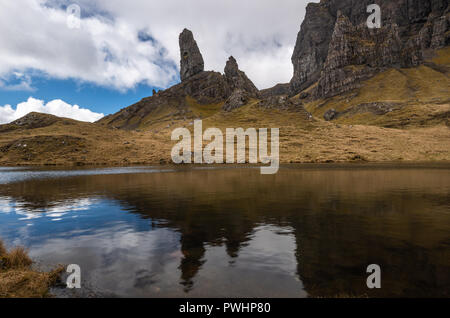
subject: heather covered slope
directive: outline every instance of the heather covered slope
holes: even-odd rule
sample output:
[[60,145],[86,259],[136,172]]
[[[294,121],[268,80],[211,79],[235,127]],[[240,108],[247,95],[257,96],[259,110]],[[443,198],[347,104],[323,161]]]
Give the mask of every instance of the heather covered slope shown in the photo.
[[[280,163],[291,163],[367,161],[375,162],[392,161],[422,161],[450,161],[449,128],[442,124],[403,128],[387,128],[368,125],[338,124],[310,117],[303,108],[292,107],[284,110],[269,107],[259,100],[251,100],[248,104],[230,112],[219,110],[212,114],[204,112],[203,128],[216,127],[225,132],[225,128],[280,127]],[[171,126],[159,123],[151,124],[144,129],[129,131],[105,127],[95,124],[63,120],[46,127],[16,130],[0,133],[0,165],[119,165],[123,166],[139,164],[171,164],[171,149],[175,143],[171,138],[171,133],[174,128],[185,127],[193,131],[192,121],[174,118]]]

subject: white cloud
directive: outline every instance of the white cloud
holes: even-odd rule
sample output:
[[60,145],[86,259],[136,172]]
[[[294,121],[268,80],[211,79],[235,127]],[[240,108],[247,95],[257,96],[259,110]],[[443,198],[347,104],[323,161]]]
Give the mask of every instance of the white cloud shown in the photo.
[[175,66],[170,67],[171,60],[160,54],[162,48],[160,44],[138,41],[138,32],[133,26],[120,19],[112,22],[102,17],[94,16],[82,19],[81,29],[69,28],[67,24],[67,13],[63,10],[50,8],[43,6],[44,0],[22,0],[3,3],[0,12],[0,40],[2,44],[0,48],[0,75],[16,71],[38,70],[54,78],[62,79],[73,78],[123,90],[142,82],[161,87],[167,85],[176,78],[177,72]]
[[[36,90],[33,86],[32,88],[32,83],[31,76],[27,74],[25,74],[18,72],[12,72],[11,74],[7,74],[7,76],[3,78],[0,78],[0,89],[7,91],[27,91],[31,92]],[[17,82],[14,81],[19,81]]]
[[[83,0],[73,1],[81,5],[82,18],[79,30],[67,27],[67,16],[61,5],[73,3],[68,0],[21,0],[23,1],[3,1],[0,16],[0,76],[16,71],[38,70],[52,77],[61,79],[72,78],[124,90],[134,87],[138,83],[143,82],[152,86],[167,87],[177,79],[179,58],[178,35],[185,26],[193,31],[204,57],[206,69],[222,71],[229,55],[235,56],[242,70],[246,72],[259,88],[272,86],[279,82],[288,82],[292,75],[292,67],[290,59],[301,22],[304,16],[307,0],[232,0],[222,1],[200,0],[167,0],[163,1],[119,0]],[[150,35],[153,40],[142,42],[137,36],[142,30]]]
[[96,121],[102,118],[105,115],[93,112],[88,109],[81,108],[77,105],[71,105],[59,99],[53,100],[45,104],[43,100],[36,99],[30,96],[27,101],[18,104],[14,110],[10,105],[0,106],[0,124],[5,124],[20,118],[31,112],[37,112],[51,114],[56,116],[69,118],[81,121],[92,122]]

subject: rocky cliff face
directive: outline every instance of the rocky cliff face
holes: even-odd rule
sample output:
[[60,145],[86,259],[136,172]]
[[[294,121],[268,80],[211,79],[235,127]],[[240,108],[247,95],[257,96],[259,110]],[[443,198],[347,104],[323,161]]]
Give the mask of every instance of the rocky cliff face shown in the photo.
[[231,91],[238,89],[245,91],[251,96],[255,98],[259,96],[259,91],[250,79],[246,75],[243,71],[239,70],[238,64],[232,55],[227,62],[224,70],[226,79]]
[[179,38],[180,54],[181,58],[180,63],[180,75],[182,82],[193,76],[204,71],[204,61],[197,44],[194,39],[193,34],[190,30],[184,29]]
[[301,27],[301,30],[298,35],[294,51],[292,58],[292,62],[294,67],[294,74],[290,83],[291,89],[291,94],[294,95],[319,80],[320,72],[328,54],[328,48],[334,28],[335,20],[328,7],[324,4],[310,3],[306,9],[306,15]]
[[[308,5],[305,19],[299,32],[295,49],[292,58],[294,69],[294,74],[290,84],[290,94],[295,95],[314,83],[319,82],[315,93],[316,97],[324,97],[331,96],[344,92],[357,86],[359,81],[369,77],[386,67],[408,67],[420,65],[424,61],[424,57],[430,49],[440,48],[449,44],[450,40],[449,32],[450,16],[448,0],[323,0],[319,3],[313,3]],[[371,29],[367,27],[366,22],[369,15],[366,11],[368,5],[374,3],[380,4],[382,17],[382,29]]]
[[148,116],[157,113],[170,112],[170,116],[175,119],[194,119],[195,117],[189,109],[188,100],[187,98],[191,98],[200,104],[206,105],[224,102],[230,95],[228,85],[223,75],[217,72],[211,72],[203,71],[178,84],[167,89],[158,92],[154,95],[143,99],[135,104],[125,108],[113,115],[105,117],[100,121],[101,124],[127,130],[138,129]]
[[411,65],[418,62],[405,55],[409,53],[402,50],[402,43],[399,34],[399,29],[396,24],[388,25],[380,29],[369,29],[364,23],[358,26],[354,26],[347,17],[339,11],[338,16],[328,50],[328,55],[321,71],[316,93],[317,97],[336,95],[354,89],[361,81],[366,79],[386,67],[403,66],[407,60]]
[[274,96],[287,95],[289,95],[290,89],[290,83],[282,83],[274,86],[273,87],[261,90],[260,93],[262,98],[266,98]]
[[253,83],[246,75],[245,73],[240,70],[236,61],[232,55],[227,62],[224,70],[225,74],[224,76],[231,92],[230,97],[226,101],[223,107],[224,111],[230,111],[234,109],[238,108],[248,103],[251,98],[260,98],[260,92]]

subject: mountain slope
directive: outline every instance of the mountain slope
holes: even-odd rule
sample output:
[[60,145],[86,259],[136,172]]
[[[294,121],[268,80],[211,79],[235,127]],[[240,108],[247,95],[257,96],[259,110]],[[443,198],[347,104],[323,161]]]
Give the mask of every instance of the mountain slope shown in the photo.
[[143,137],[135,132],[127,132],[108,128],[95,124],[44,114],[31,113],[11,124],[0,125],[0,165],[12,166],[17,165],[100,165],[108,164],[117,165],[137,164],[144,160],[158,162],[162,155],[156,151],[151,151],[161,147],[162,142],[158,141],[158,137],[150,136]]
[[315,99],[311,98],[305,102],[305,108],[316,117],[323,118],[325,114],[331,110],[335,111],[332,120],[344,124],[365,124],[389,127],[422,126],[427,126],[439,124],[448,124],[450,116],[450,81],[449,77],[450,63],[450,48],[447,48],[437,51],[435,57],[418,67],[412,68],[392,68],[380,73],[372,78],[360,83],[360,87],[339,95],[328,98]]
[[[98,123],[102,125],[129,130],[145,128],[153,124],[169,124],[174,120],[184,119],[191,120],[197,117],[195,104],[202,105],[206,107],[222,106],[229,94],[228,87],[224,78],[220,73],[212,72],[202,72],[191,77],[187,80],[179,84],[146,98],[135,104],[124,109],[113,115],[102,118]],[[195,99],[195,103],[191,102]]]
[[203,119],[203,130],[212,127],[221,128],[280,128],[280,159],[282,163],[297,162],[386,161],[450,161],[449,126],[450,103],[449,96],[450,87],[449,13],[448,0],[379,0],[383,13],[383,29],[369,31],[365,25],[367,0],[323,0],[318,4],[310,4],[298,38],[292,61],[294,65],[294,75],[290,84],[280,84],[271,89],[259,91],[231,56],[226,64],[224,74],[204,70],[203,58],[191,32],[185,29],[180,35],[181,83],[156,93],[93,124],[33,113],[8,125],[0,125],[0,165],[37,164],[96,164],[117,165],[170,163],[171,148],[177,142],[171,141],[171,133],[175,128],[186,127],[192,132],[194,119]]
[[[257,100],[252,100],[249,104],[229,112],[219,111],[203,120],[203,129],[214,127],[220,128],[224,133],[226,128],[244,128],[259,127],[280,128],[280,163],[311,163],[362,161],[378,162],[389,161],[450,161],[449,128],[441,124],[424,127],[411,127],[407,129],[387,128],[374,126],[338,124],[310,118],[308,113],[292,104],[290,109],[272,108]],[[61,120],[49,126],[39,128],[21,129],[0,133],[0,166],[29,165],[126,165],[171,163],[171,150],[176,142],[171,140],[172,129],[179,127],[187,127],[192,133],[193,129],[192,122],[182,121],[175,121],[171,127],[152,126],[139,131],[130,131],[104,127],[98,124]]]

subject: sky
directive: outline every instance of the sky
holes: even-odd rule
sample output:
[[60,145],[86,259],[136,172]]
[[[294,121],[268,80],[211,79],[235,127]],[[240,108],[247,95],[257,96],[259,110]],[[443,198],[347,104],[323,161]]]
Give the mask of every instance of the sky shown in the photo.
[[31,111],[37,111],[80,120],[93,122],[108,114],[114,113],[152,94],[152,90],[165,89],[179,82],[179,57],[178,35],[185,28],[192,30],[205,60],[205,69],[222,72],[229,56],[233,55],[237,60],[241,70],[245,71],[259,89],[271,87],[278,83],[286,83],[291,79],[293,71],[291,60],[297,34],[305,14],[306,4],[312,0],[166,0],[162,1],[150,0],[0,0],[0,124],[11,122]]

